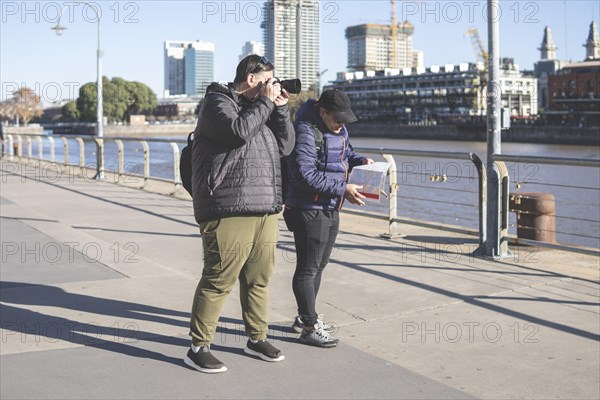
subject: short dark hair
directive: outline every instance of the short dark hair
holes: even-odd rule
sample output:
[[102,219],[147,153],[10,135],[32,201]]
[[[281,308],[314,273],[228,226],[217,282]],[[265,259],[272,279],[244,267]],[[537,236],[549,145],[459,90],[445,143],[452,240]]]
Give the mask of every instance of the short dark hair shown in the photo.
[[242,60],[238,65],[236,71],[236,75],[234,83],[239,83],[245,81],[248,75],[252,73],[258,73],[264,71],[273,71],[275,68],[273,64],[269,62],[267,58],[263,56],[253,55],[249,55]]

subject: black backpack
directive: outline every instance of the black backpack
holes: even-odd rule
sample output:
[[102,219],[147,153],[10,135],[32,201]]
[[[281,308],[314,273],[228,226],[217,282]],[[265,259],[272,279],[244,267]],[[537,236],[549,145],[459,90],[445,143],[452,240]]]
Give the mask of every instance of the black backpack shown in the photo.
[[[282,199],[285,203],[289,180],[290,178],[288,174],[287,165],[287,157],[281,157],[281,164],[282,186]],[[315,142],[315,146],[317,153],[317,158],[324,145],[326,146],[326,142],[324,141],[323,134],[316,125],[311,125],[313,131]],[[327,159],[327,150],[325,147],[325,156]]]
[[187,145],[182,149],[180,159],[180,164],[179,166],[181,179],[183,187],[187,190],[190,195],[192,195],[192,152],[193,138],[194,132],[191,132],[188,136],[187,141]]

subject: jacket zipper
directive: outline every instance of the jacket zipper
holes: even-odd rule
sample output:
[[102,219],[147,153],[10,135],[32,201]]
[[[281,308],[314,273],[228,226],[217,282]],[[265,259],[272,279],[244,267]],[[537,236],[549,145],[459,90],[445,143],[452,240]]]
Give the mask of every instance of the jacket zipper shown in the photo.
[[[272,170],[273,181],[273,185],[274,203],[273,204],[276,209],[277,205],[277,188],[276,173],[276,169],[275,162],[273,159],[266,137],[264,135],[260,135],[265,143],[265,145],[269,154],[269,158],[271,162]],[[282,202],[283,204],[283,200],[282,198]],[[282,178],[283,180],[283,175]]]
[[209,194],[212,198],[213,194],[213,189],[211,184],[212,166],[212,164],[210,168],[209,167],[209,172],[207,176],[207,185],[209,192]]
[[[341,159],[342,166],[344,167],[345,171],[345,180],[347,183],[348,179],[348,169],[344,161],[346,146],[346,142],[345,138],[341,135],[341,130],[340,133],[340,138],[342,139],[343,143],[343,149]],[[338,209],[339,210],[341,209],[344,201],[344,195],[342,195]]]

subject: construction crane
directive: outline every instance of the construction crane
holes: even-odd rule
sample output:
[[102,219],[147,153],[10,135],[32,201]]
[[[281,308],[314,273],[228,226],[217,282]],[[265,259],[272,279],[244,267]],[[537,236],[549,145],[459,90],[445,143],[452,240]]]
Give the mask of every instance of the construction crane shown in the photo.
[[397,45],[397,30],[396,11],[396,7],[395,0],[390,0],[392,8],[391,13],[391,50],[390,55],[391,59],[389,64],[391,68],[397,68],[397,59],[396,55]]
[[488,68],[488,53],[484,46],[482,41],[479,35],[478,28],[469,28],[465,34],[470,36],[473,48],[477,59],[484,64],[486,72]]
[[485,107],[485,89],[487,85],[488,77],[488,53],[481,39],[477,28],[472,27],[464,34],[470,36],[474,52],[477,60],[483,63],[484,68],[479,72],[479,87],[474,90],[476,90],[475,97],[475,109],[479,111],[479,115],[483,115]]

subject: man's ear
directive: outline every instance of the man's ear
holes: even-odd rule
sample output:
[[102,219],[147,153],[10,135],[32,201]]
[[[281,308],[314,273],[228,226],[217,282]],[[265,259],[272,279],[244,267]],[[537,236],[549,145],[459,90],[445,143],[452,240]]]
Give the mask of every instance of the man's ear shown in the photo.
[[250,75],[249,73],[247,77],[246,78],[246,83],[251,87],[255,86],[256,79],[256,75],[252,73]]

